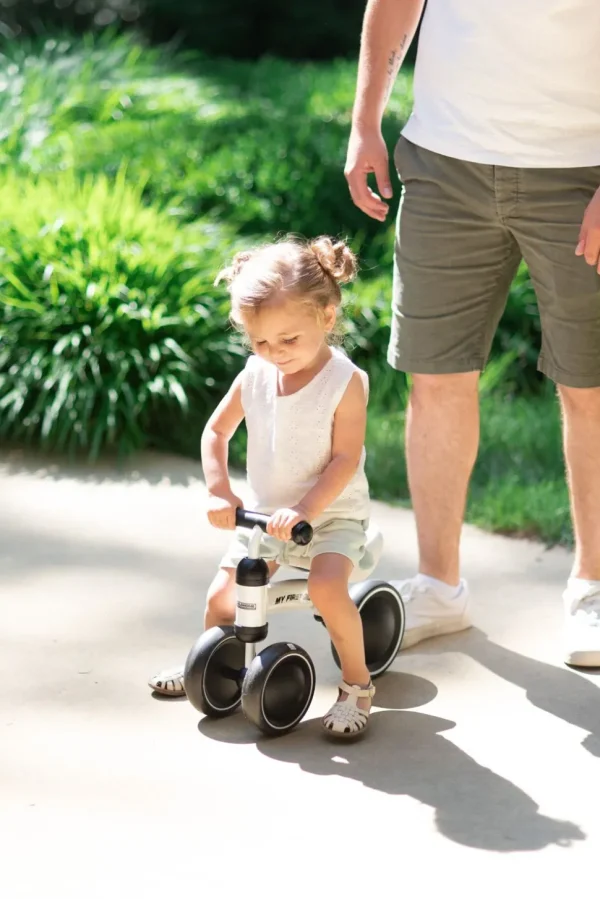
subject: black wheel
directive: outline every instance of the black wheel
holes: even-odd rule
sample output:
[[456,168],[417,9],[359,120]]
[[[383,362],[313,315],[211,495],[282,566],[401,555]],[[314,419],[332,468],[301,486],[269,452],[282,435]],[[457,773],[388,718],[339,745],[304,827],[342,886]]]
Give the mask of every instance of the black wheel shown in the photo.
[[313,698],[316,682],[314,665],[306,652],[300,647],[292,643],[282,642],[268,646],[254,658],[248,669],[242,685],[242,710],[247,718],[264,733],[272,736],[285,734],[293,729],[305,715]]
[[184,669],[184,686],[187,697],[196,710],[213,718],[224,717],[237,709],[241,701],[241,682],[244,675],[245,653],[245,646],[235,637],[233,627],[213,627],[202,634],[189,652]]
[[[353,601],[359,610],[363,626],[366,663],[373,679],[385,672],[393,662],[400,648],[404,633],[405,621],[404,605],[399,593],[392,585],[384,581],[364,581],[351,587],[350,594]],[[332,655],[337,666],[341,667],[336,648],[331,644]]]

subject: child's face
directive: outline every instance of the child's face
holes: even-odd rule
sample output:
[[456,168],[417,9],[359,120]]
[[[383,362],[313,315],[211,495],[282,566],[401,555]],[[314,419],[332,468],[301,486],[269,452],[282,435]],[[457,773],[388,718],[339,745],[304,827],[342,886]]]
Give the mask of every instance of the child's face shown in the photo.
[[334,305],[320,311],[304,303],[287,299],[278,299],[262,307],[259,311],[241,314],[242,323],[251,341],[254,352],[261,357],[275,365],[283,374],[295,374],[307,368],[315,361],[326,345],[326,334],[332,330],[335,323],[336,311]]

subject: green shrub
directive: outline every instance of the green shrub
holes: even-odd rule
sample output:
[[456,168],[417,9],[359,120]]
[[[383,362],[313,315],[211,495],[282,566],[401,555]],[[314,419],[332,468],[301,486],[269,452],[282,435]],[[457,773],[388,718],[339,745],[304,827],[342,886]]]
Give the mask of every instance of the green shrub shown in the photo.
[[208,53],[233,57],[256,58],[266,53],[293,58],[313,58],[330,59],[337,56],[357,55],[365,0],[304,0],[300,3],[283,4],[277,0],[134,0],[14,0],[4,0],[0,10],[0,28],[8,38],[36,34],[48,29],[64,28],[81,31],[134,27],[153,39],[162,43],[172,39]]
[[506,387],[517,393],[538,393],[546,388],[546,378],[536,371],[541,342],[541,323],[535,295],[527,266],[522,262],[512,284],[506,308],[492,346],[492,355],[497,358],[511,352],[514,360],[507,372]]
[[[79,182],[71,171],[52,178],[22,179],[0,175],[0,437],[5,440],[30,442],[47,449],[87,452],[92,459],[105,450],[125,453],[150,445],[197,455],[200,431],[210,413],[243,364],[245,352],[228,322],[228,299],[224,290],[212,287],[216,273],[239,245],[230,232],[209,222],[181,225],[177,209],[149,205],[143,201],[144,185],[128,182],[124,168],[113,181],[102,174]],[[373,338],[380,331],[374,311],[349,294],[348,345],[361,364],[367,365]],[[234,445],[234,458],[243,457],[243,434]]]
[[[389,337],[393,222],[383,226],[365,217],[351,203],[342,173],[355,83],[355,63],[297,64],[266,58],[254,63],[178,57],[145,48],[130,37],[105,37],[6,43],[0,65],[0,160],[5,168],[30,182],[24,208],[15,191],[25,190],[20,180],[10,189],[3,179],[3,211],[12,228],[3,262],[31,292],[50,297],[50,285],[39,279],[43,269],[26,261],[38,258],[39,231],[57,211],[60,202],[68,203],[86,223],[86,239],[90,247],[119,243],[120,223],[108,238],[101,218],[92,224],[86,203],[96,181],[108,189],[127,160],[127,184],[120,182],[143,222],[146,209],[153,220],[147,246],[156,246],[178,284],[184,257],[171,252],[201,232],[203,253],[194,261],[209,297],[213,276],[235,241],[247,244],[289,231],[310,236],[327,233],[349,236],[360,257],[360,279],[348,294],[349,347],[356,361],[370,372],[373,394],[384,408],[394,408],[407,379],[390,370],[385,361]],[[538,390],[541,382],[535,370],[539,341],[539,319],[526,267],[522,266],[514,283],[505,315],[494,341],[493,360],[504,359],[502,390],[509,393]],[[203,324],[194,355],[208,346],[202,365],[215,368],[213,392],[186,384],[186,393],[197,392],[192,415],[180,425],[171,400],[156,415],[149,400],[138,426],[148,440],[195,449],[199,424],[236,367],[235,341],[221,330],[218,355],[211,358]],[[42,392],[31,377],[25,397],[22,378],[6,415],[1,416],[5,434],[41,438]],[[122,426],[103,430],[100,417],[92,435],[89,418],[69,440],[73,446],[95,447],[93,434],[98,433],[99,445],[138,446]],[[412,86],[408,75],[399,78],[386,121],[386,135],[390,151],[410,107]],[[3,313],[4,343],[16,328],[30,328],[24,345],[33,354],[32,321],[42,314],[29,311]],[[72,288],[67,309],[75,310],[86,290]],[[190,352],[188,331],[170,323],[177,332],[176,340]],[[63,254],[63,226],[49,255]],[[141,334],[129,329],[122,338],[132,349]],[[227,315],[221,297],[217,318],[221,328]],[[13,379],[4,366],[4,398]],[[77,194],[76,179],[88,178],[83,194]],[[46,443],[57,438],[58,424],[44,436]],[[25,206],[35,210],[35,218],[26,221]],[[107,254],[104,274],[111,271]]]
[[[127,158],[130,177],[145,179],[149,198],[169,199],[176,194],[189,221],[205,215],[230,222],[247,234],[293,232],[311,236],[323,233],[356,235],[367,252],[367,264],[377,264],[378,256],[368,256],[372,241],[391,243],[393,226],[384,227],[365,216],[352,204],[343,174],[356,74],[350,64],[338,62],[328,66],[264,59],[252,64],[191,58],[177,68],[172,58],[158,59],[155,51],[143,51],[129,39],[95,40],[89,48],[76,41],[48,41],[45,45],[8,47],[0,64],[7,90],[0,102],[0,131],[10,136],[0,145],[0,161],[38,172],[74,168],[77,172],[113,174]],[[409,109],[411,79],[401,76],[385,126],[391,147]]]
[[24,172],[69,167],[70,154],[75,134],[80,127],[83,132],[115,121],[125,102],[125,87],[135,79],[152,79],[158,64],[158,55],[127,39],[114,40],[106,36],[77,41],[70,37],[33,42],[27,41],[4,43],[0,55],[0,165],[19,168]]
[[[481,433],[479,454],[470,485],[466,520],[480,527],[502,533],[542,539],[549,544],[573,545],[573,533],[563,461],[560,420],[556,398],[548,387],[536,400],[524,397],[512,398],[494,392],[492,384],[488,390],[484,383],[481,399]],[[410,500],[404,450],[405,411],[407,402],[406,389],[398,375],[396,403],[383,408],[376,403],[372,405],[368,421],[367,445],[367,473],[372,494],[380,499],[408,505]]]
[[192,411],[190,427],[195,433],[240,366],[242,350],[227,326],[228,307],[211,286],[227,246],[234,246],[230,234],[211,225],[181,228],[174,212],[142,203],[142,187],[126,183],[123,172],[112,182],[101,176],[78,183],[71,173],[53,179],[19,180],[5,173],[0,176],[0,436],[6,440],[31,441],[45,448],[76,452],[85,450],[92,458],[105,449],[124,453],[163,438],[175,417]]
[[[14,170],[52,173],[71,168],[78,173],[114,176],[126,158],[130,180],[144,180],[147,201],[178,205],[182,220],[190,222],[203,218],[227,222],[244,239],[294,232],[309,236],[326,233],[348,236],[360,256],[362,278],[354,291],[354,310],[365,308],[367,335],[355,328],[361,362],[375,368],[378,377],[395,384],[384,364],[388,335],[394,224],[375,223],[353,206],[342,174],[355,84],[355,64],[341,61],[330,64],[298,64],[267,58],[251,63],[177,56],[144,49],[130,37],[106,38],[32,44],[22,42],[7,46],[0,67],[6,89],[0,96],[0,160]],[[506,372],[506,384],[512,391],[539,390],[541,379],[535,370],[540,338],[539,318],[526,266],[522,266],[513,284],[507,308],[493,343],[492,358],[511,351],[513,360]],[[407,74],[400,75],[384,126],[390,152],[410,107],[413,87]],[[396,187],[394,210],[399,196],[399,182],[393,177]]]
[[[355,81],[355,63],[299,65],[268,58],[252,64],[177,56],[143,47],[132,38],[104,36],[6,43],[0,56],[0,394],[0,439],[95,455],[104,450],[126,452],[148,445],[197,455],[201,426],[243,362],[243,353],[227,322],[227,294],[212,287],[216,272],[235,249],[290,231],[311,236],[326,232],[349,237],[360,256],[360,280],[345,294],[349,351],[370,374],[371,394],[368,441],[369,476],[374,497],[408,500],[402,439],[408,379],[388,367],[385,359],[389,337],[393,224],[375,224],[352,206],[342,174]],[[483,400],[481,449],[469,499],[468,519],[489,528],[572,541],[555,399],[547,396],[535,369],[540,335],[539,318],[526,266],[520,266],[482,383]],[[411,102],[411,81],[401,76],[386,123],[386,139],[391,150]],[[234,441],[232,457],[238,464],[244,461],[244,431]]]
[[364,0],[304,0],[300,3],[283,4],[278,0],[220,0],[219,4],[211,0],[187,0],[174,4],[168,0],[146,0],[140,24],[162,40],[167,36],[181,35],[187,44],[211,54],[237,57],[256,58],[266,53],[297,59],[316,58],[324,59],[358,53],[361,26],[365,5]]

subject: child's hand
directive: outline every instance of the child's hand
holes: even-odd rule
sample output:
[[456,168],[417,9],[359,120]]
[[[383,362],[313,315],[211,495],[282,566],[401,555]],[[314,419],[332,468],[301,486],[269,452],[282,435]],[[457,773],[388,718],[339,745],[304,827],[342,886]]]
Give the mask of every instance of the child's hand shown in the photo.
[[267,533],[285,542],[291,540],[291,533],[296,524],[302,521],[308,520],[306,513],[301,507],[295,507],[291,508],[285,508],[277,510],[271,517],[267,526]]
[[243,508],[243,502],[232,493],[227,495],[218,495],[209,494],[207,515],[211,525],[217,528],[228,530],[235,530],[236,524],[236,508]]

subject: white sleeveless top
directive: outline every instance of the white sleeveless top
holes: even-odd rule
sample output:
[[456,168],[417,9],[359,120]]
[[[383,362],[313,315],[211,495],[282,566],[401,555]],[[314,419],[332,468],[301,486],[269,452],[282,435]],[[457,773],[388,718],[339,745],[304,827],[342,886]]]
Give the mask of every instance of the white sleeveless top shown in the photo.
[[[271,515],[276,509],[295,506],[314,485],[332,458],[332,435],[334,414],[354,373],[360,372],[368,398],[368,376],[343,353],[334,347],[331,359],[310,382],[294,394],[279,397],[276,367],[254,355],[249,358],[242,376],[242,401],[248,434],[247,461],[248,486],[251,492],[250,509]],[[363,521],[369,518],[369,490],[364,468],[366,453],[363,447],[360,463],[350,483],[327,510],[312,523],[318,525],[335,518],[353,519]]]

